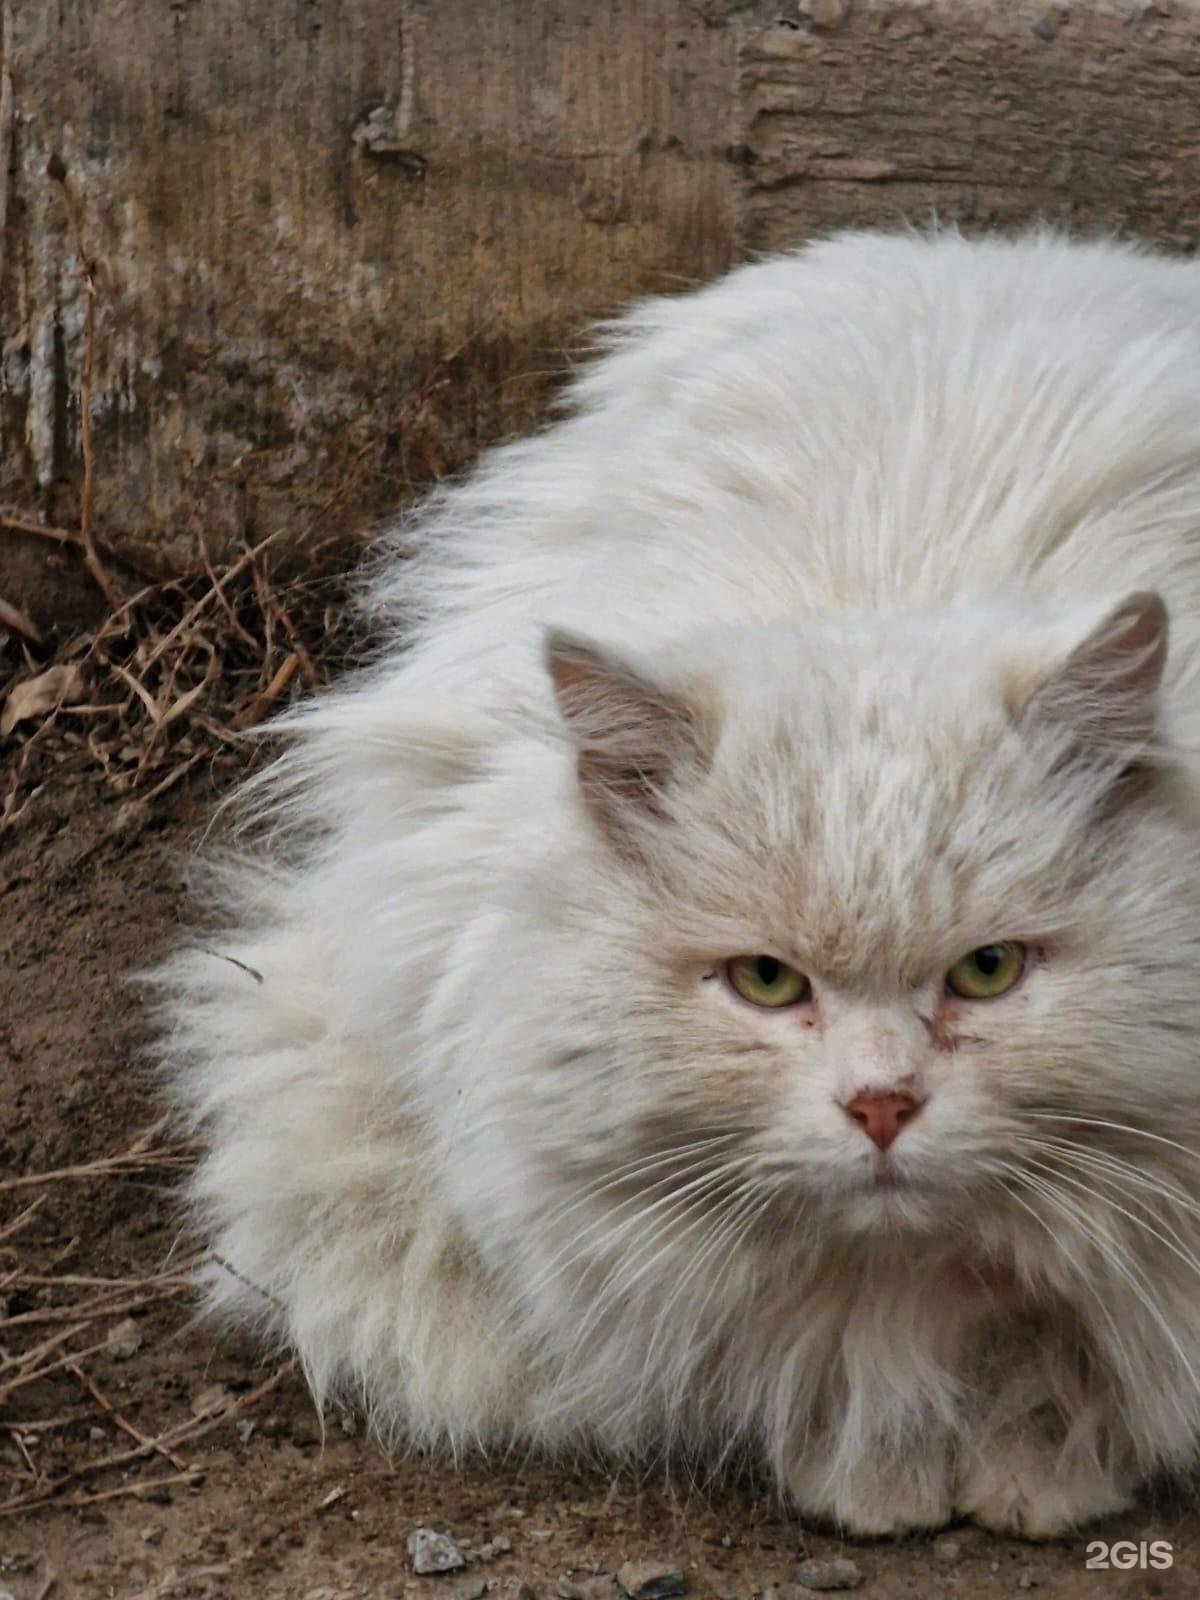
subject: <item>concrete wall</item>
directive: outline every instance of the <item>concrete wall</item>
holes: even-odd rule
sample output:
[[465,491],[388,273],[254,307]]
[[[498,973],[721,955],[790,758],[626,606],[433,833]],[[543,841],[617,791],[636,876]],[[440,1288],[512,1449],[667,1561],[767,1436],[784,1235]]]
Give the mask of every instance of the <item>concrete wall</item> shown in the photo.
[[[830,227],[942,216],[976,228],[1046,217],[1193,250],[1200,225],[1200,5],[1079,0],[409,0],[0,0],[0,502],[66,525],[79,514],[81,389],[90,394],[97,529],[140,561],[169,565],[186,560],[202,527],[214,553],[287,525],[302,542],[378,517],[419,483],[465,459],[473,441],[529,425],[581,324],[643,291],[682,288],[754,250],[791,244]],[[0,526],[0,591],[41,611],[63,603],[75,567],[44,542]]]

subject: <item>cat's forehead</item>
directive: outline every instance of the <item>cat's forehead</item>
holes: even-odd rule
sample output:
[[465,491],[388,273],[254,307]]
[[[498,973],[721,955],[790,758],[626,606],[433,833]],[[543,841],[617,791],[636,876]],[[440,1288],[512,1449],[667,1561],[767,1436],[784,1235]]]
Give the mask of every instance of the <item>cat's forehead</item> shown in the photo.
[[727,692],[718,757],[694,813],[696,854],[720,834],[715,872],[694,871],[696,893],[711,888],[713,905],[773,928],[794,932],[832,974],[876,968],[905,970],[975,930],[981,938],[1013,932],[1004,921],[1029,916],[1045,866],[1037,807],[1036,772],[1006,703],[1003,669],[989,651],[922,641],[905,629],[898,640],[882,632],[873,640],[850,636],[785,642],[759,659],[753,681]]
[[1014,725],[1004,649],[985,633],[923,624],[921,619],[901,618],[873,626],[836,625],[768,632],[742,642],[739,666],[724,667],[721,743],[732,765],[744,764],[749,778],[768,777],[787,768],[826,790],[841,788],[899,789],[916,783],[924,790],[956,789],[982,766],[995,767],[998,754],[1019,758],[1019,746],[1008,741]]

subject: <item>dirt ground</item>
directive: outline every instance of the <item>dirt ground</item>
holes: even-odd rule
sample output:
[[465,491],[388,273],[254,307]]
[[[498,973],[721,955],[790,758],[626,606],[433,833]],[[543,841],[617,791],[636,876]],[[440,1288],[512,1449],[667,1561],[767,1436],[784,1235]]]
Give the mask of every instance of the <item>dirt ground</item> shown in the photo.
[[[0,842],[0,1600],[215,1596],[253,1600],[469,1600],[488,1592],[515,1600],[617,1596],[611,1582],[572,1588],[635,1559],[677,1565],[696,1600],[749,1600],[771,1586],[786,1600],[799,1557],[851,1557],[870,1600],[1009,1594],[1039,1587],[1063,1597],[1200,1596],[1200,1516],[1188,1503],[1160,1501],[1099,1530],[1106,1540],[1169,1540],[1174,1564],[1167,1570],[1112,1570],[1086,1570],[1087,1536],[1040,1548],[963,1529],[937,1540],[853,1544],[789,1520],[749,1484],[691,1486],[517,1459],[456,1465],[390,1458],[350,1417],[328,1417],[324,1437],[301,1380],[276,1358],[199,1323],[173,1253],[178,1219],[171,1192],[186,1154],[163,1146],[153,1083],[137,1060],[144,1027],[125,974],[154,960],[173,940],[196,840],[215,793],[202,769],[151,807],[125,804],[85,776],[44,792]],[[406,1535],[418,1525],[450,1532],[472,1558],[464,1572],[418,1578],[406,1553]],[[13,1388],[12,1377],[54,1361],[54,1372]],[[30,1366],[30,1350],[59,1340]]]

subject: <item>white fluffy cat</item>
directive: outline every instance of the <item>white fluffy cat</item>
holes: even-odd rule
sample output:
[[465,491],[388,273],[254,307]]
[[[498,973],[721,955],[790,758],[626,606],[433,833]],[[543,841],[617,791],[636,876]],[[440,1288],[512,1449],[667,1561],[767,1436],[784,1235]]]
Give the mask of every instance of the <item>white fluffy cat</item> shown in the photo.
[[400,641],[375,666],[290,719],[291,749],[258,787],[274,826],[259,855],[226,872],[226,930],[168,972],[173,1080],[205,1148],[193,1196],[211,1244],[211,1300],[297,1349],[316,1392],[349,1391],[394,1435],[458,1449],[506,1442],[765,1459],[796,1506],[867,1534],[959,1518],[1039,1537],[1124,1506],[1148,1474],[1189,1464],[1200,1428],[1200,680],[1200,266],[1040,234],[1015,241],[851,235],[739,270],[703,292],[638,307],[571,388],[567,417],[536,438],[493,452],[473,476],[428,504],[378,590]]

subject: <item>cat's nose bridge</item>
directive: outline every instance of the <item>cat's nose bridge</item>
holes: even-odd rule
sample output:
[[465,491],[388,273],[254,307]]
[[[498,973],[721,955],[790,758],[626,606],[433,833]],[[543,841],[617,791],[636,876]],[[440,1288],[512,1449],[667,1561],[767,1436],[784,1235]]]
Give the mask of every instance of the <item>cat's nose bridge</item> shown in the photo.
[[837,1066],[838,1098],[843,1105],[858,1094],[911,1094],[918,1100],[923,1098],[923,1069],[928,1047],[924,1031],[916,1020],[907,1027],[903,1020],[880,1014],[861,1014],[841,1019],[830,1042]]

